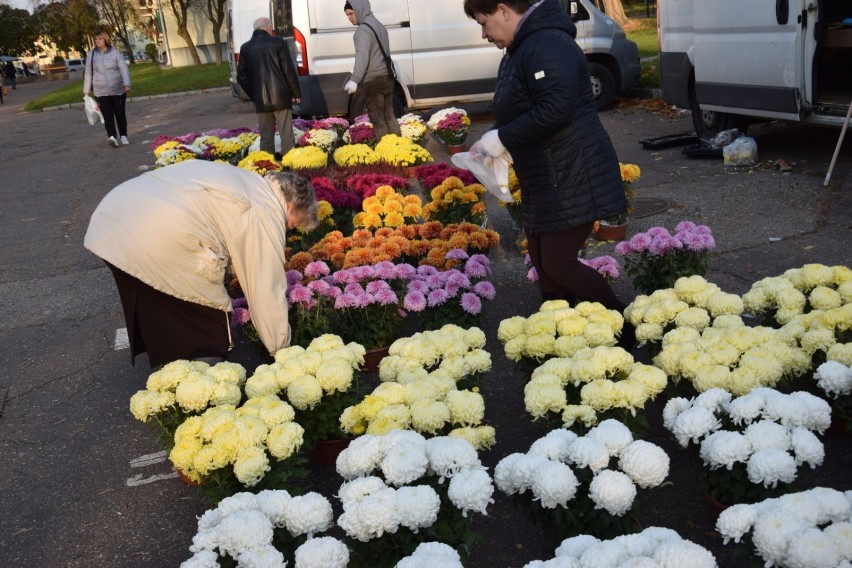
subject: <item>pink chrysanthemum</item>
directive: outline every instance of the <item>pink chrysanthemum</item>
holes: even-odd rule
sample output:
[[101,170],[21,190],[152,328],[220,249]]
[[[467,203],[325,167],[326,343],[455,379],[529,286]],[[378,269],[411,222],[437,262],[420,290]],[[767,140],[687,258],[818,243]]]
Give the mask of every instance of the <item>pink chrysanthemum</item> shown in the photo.
[[434,266],[428,265],[420,265],[417,269],[417,274],[420,276],[428,276],[437,273],[438,271]]
[[441,305],[449,298],[445,289],[439,288],[429,293],[427,301],[429,307],[433,307]]
[[455,269],[450,269],[452,270],[447,271],[446,281],[448,285],[456,286],[457,287],[470,288],[471,284],[470,280],[467,275]]
[[381,305],[387,305],[398,304],[398,299],[395,293],[389,288],[385,289],[382,289],[374,293],[373,296],[377,302]]
[[403,304],[405,309],[412,312],[421,312],[426,308],[427,304],[426,297],[422,292],[415,290],[411,290],[405,295]]
[[402,263],[395,266],[395,272],[394,277],[396,278],[408,280],[414,277],[417,273],[416,269],[410,264],[406,263]]
[[251,320],[250,310],[240,307],[238,308],[234,308],[232,312],[231,317],[230,323],[232,327],[244,325]]
[[467,260],[470,256],[462,249],[451,249],[445,256],[446,259]]
[[461,296],[461,305],[465,312],[474,315],[480,314],[482,308],[482,304],[480,299],[475,293],[467,292]]
[[330,269],[326,263],[321,261],[313,261],[306,266],[304,272],[305,276],[313,278],[316,278],[330,274]]
[[473,287],[473,291],[479,296],[488,300],[492,300],[496,295],[496,290],[494,286],[491,282],[487,281],[481,281],[476,283]]
[[528,272],[527,277],[530,282],[536,282],[538,281],[538,277],[537,270],[533,267],[531,268],[530,268]]
[[302,281],[302,275],[299,271],[295,270],[288,270],[286,273],[287,282],[288,286],[291,286],[298,283]]

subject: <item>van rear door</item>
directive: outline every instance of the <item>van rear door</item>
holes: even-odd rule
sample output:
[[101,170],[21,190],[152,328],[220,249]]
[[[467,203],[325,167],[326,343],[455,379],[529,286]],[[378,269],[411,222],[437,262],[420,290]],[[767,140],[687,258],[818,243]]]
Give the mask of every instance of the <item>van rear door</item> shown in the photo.
[[696,97],[702,109],[793,120],[799,119],[806,90],[803,40],[807,24],[804,0],[738,0],[737,2],[697,1],[693,3],[695,43],[694,60]]

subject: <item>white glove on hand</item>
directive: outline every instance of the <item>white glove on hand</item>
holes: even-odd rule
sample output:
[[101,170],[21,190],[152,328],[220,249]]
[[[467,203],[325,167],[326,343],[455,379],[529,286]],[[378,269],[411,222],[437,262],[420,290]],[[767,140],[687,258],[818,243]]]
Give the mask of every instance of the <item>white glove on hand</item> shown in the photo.
[[505,147],[500,140],[497,129],[487,131],[475,145],[477,152],[492,157],[497,157],[507,152]]
[[354,81],[350,80],[345,84],[344,89],[350,95],[355,93],[357,89],[358,85]]

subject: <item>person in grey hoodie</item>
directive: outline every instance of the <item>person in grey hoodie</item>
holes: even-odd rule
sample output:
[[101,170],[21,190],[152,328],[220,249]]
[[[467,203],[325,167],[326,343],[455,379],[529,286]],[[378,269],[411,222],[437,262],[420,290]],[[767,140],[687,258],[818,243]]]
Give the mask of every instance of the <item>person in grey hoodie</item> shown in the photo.
[[[387,133],[401,135],[401,131],[393,110],[393,93],[395,81],[392,70],[388,66],[390,59],[390,48],[387,30],[372,13],[369,0],[350,0],[345,3],[344,10],[350,22],[358,27],[353,37],[355,49],[355,63],[350,79],[343,88],[352,96],[360,88],[364,107],[374,127],[375,134],[378,140]],[[354,109],[353,115],[359,114],[362,109]],[[384,54],[388,56],[387,63]]]
[[95,35],[95,48],[89,52],[86,61],[83,89],[84,97],[93,91],[104,119],[104,125],[108,136],[107,143],[113,147],[129,144],[125,107],[127,94],[132,88],[128,68],[121,53],[112,47],[112,43],[107,33],[102,31]]

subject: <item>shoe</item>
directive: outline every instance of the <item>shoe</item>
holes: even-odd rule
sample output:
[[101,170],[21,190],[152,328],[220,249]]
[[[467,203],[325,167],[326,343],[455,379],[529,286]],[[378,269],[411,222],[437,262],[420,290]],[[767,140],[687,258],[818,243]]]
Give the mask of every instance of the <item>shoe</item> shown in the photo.
[[107,138],[107,144],[112,147],[117,148],[119,145],[115,137],[111,136]]
[[128,136],[121,136],[120,139],[122,145],[129,145],[130,143],[127,137]]

